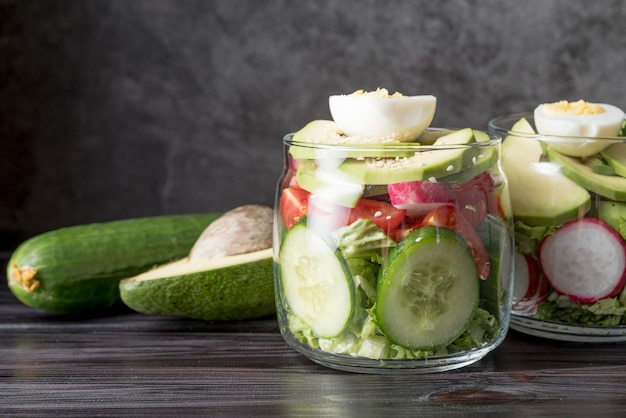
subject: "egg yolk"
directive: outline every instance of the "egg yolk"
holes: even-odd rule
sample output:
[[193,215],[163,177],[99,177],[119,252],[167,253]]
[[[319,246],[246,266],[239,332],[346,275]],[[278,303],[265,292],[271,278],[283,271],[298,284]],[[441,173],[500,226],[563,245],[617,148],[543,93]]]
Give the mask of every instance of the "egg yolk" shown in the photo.
[[575,102],[571,102],[564,100],[552,103],[544,104],[544,109],[547,114],[557,114],[580,115],[592,115],[605,113],[605,109],[601,106],[597,104],[587,102],[581,99]]
[[390,95],[386,88],[378,88],[375,91],[367,92],[361,89],[354,92],[350,95],[357,96],[368,96],[382,98],[398,98],[405,97],[402,93],[396,92]]

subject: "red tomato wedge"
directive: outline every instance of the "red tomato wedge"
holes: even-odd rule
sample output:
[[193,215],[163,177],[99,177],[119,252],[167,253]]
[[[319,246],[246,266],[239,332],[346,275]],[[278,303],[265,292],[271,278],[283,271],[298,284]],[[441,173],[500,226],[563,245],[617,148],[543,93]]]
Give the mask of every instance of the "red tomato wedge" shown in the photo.
[[305,216],[307,212],[308,204],[310,193],[307,191],[298,187],[289,187],[282,190],[282,191],[279,203],[280,207],[279,211],[286,228],[289,229]]
[[388,234],[394,241],[399,242],[403,239],[411,232],[421,226],[422,221],[422,217],[410,217],[406,216],[402,221],[399,226],[389,232]]
[[350,213],[349,222],[350,224],[360,218],[368,218],[387,233],[396,228],[401,224],[405,216],[406,211],[402,209],[398,209],[389,203],[371,199],[360,199]]
[[421,226],[425,226],[446,227],[451,229],[461,236],[465,241],[473,256],[475,262],[478,275],[483,280],[487,279],[490,269],[490,263],[487,251],[477,232],[470,222],[456,206],[450,205],[437,207],[424,217]]

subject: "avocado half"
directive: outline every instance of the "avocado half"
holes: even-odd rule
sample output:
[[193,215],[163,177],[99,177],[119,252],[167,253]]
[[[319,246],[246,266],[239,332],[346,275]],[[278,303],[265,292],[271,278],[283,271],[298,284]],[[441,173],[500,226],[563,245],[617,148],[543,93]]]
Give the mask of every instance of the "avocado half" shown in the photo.
[[275,313],[272,248],[254,252],[212,259],[183,259],[161,266],[139,275],[120,281],[120,293],[122,301],[133,310],[145,314],[178,316],[209,321],[243,320],[267,316]]

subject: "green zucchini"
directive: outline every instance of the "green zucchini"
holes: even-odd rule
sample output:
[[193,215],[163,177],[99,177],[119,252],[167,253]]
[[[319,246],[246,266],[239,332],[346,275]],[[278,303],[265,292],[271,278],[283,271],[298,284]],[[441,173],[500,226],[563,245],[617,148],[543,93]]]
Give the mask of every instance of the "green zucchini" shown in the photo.
[[40,234],[25,241],[13,252],[7,267],[8,284],[15,297],[28,306],[49,312],[68,313],[97,310],[121,304],[119,285],[121,279],[138,275],[156,266],[187,256],[194,243],[206,227],[222,215],[217,213],[203,214],[160,216],[131,219],[66,227]]

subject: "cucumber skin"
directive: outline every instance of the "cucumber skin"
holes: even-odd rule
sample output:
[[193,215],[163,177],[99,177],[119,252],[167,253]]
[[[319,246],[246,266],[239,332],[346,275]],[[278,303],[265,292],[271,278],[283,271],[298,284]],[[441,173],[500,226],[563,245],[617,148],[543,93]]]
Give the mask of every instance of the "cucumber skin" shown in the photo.
[[[7,266],[8,285],[15,297],[26,305],[45,311],[60,313],[72,313],[99,310],[121,304],[119,285],[121,279],[139,274],[154,267],[186,256],[201,233],[210,223],[220,217],[221,213],[157,216],[66,227],[44,233],[26,240],[14,251]],[[37,270],[35,278],[40,284],[34,291],[28,291],[14,276],[14,266],[21,268],[28,266]]]

